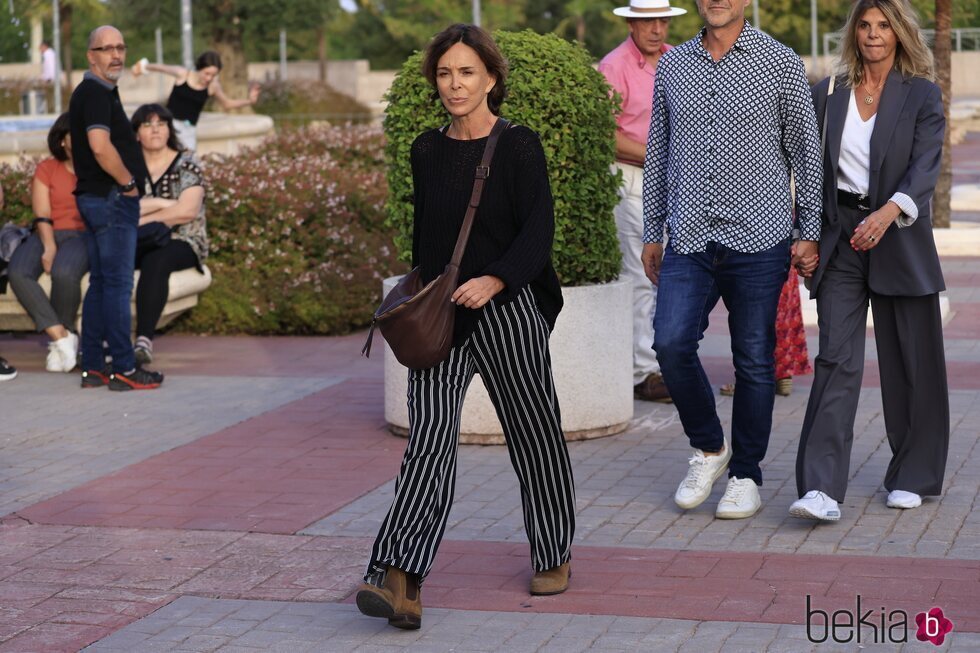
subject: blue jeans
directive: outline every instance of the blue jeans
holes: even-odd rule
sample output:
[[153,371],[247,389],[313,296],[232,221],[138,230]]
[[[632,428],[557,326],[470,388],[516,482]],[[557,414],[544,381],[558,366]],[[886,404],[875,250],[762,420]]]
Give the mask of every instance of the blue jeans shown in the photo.
[[81,351],[83,370],[101,370],[104,366],[103,340],[107,342],[112,359],[114,372],[128,372],[135,367],[134,351],[130,340],[131,322],[131,306],[140,198],[124,196],[114,188],[107,197],[85,194],[78,196],[75,201],[88,228],[84,235],[88,252],[90,271],[89,286],[83,302]]
[[723,432],[717,413],[713,390],[698,357],[698,345],[708,325],[709,314],[721,297],[729,312],[729,326],[736,380],[732,417],[732,456],[728,476],[753,479],[758,485],[762,483],[760,464],[766,453],[770,435],[774,397],[774,363],[775,323],[778,299],[788,271],[790,241],[786,240],[771,249],[755,253],[742,253],[709,241],[706,251],[686,255],[677,253],[668,244],[660,273],[657,308],[654,320],[654,345],[663,376],[692,447],[710,452],[719,451],[723,445]]

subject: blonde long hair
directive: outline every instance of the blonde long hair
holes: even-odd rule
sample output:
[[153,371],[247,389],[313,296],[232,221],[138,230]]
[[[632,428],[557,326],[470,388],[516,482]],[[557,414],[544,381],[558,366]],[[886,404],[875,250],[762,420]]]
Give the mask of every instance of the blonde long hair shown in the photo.
[[895,61],[895,68],[905,77],[921,77],[932,81],[936,80],[933,56],[924,39],[915,11],[907,0],[859,0],[854,3],[845,23],[839,69],[839,75],[843,76],[853,89],[863,82],[863,60],[857,45],[857,25],[867,10],[874,8],[879,9],[888,21],[897,38]]

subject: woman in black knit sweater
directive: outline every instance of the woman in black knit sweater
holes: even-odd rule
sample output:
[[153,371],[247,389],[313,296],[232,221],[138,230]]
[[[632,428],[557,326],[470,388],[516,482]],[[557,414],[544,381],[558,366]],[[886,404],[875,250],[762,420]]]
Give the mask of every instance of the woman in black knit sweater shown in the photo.
[[[557,594],[567,589],[575,504],[572,474],[552,376],[548,339],[562,305],[561,289],[550,259],[555,221],[544,153],[536,133],[517,125],[502,132],[460,269],[460,285],[452,299],[457,305],[453,347],[448,359],[433,368],[409,372],[409,441],[396,484],[395,499],[377,537],[357,605],[365,615],[387,618],[397,628],[419,628],[421,621],[420,585],[429,572],[445,529],[453,496],[461,408],[466,389],[475,372],[481,375],[502,424],[513,464],[519,478],[534,575],[529,586],[531,594]],[[453,25],[434,37],[427,50],[422,70],[450,115],[448,126],[420,134],[410,151],[414,183],[413,265],[421,266],[424,284],[438,276],[450,260],[472,190],[474,174],[504,98],[507,63],[489,35],[477,26]]]

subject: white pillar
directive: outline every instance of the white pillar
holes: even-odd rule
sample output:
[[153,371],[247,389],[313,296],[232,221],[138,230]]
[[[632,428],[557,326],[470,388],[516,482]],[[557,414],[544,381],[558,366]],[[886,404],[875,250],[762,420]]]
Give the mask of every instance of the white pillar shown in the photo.
[[40,44],[43,39],[43,25],[41,19],[36,16],[32,16],[30,20],[30,62],[33,64],[41,64]]
[[[54,112],[59,115],[63,112],[62,88],[61,39],[60,16],[59,0],[52,0],[52,38],[55,55],[55,69],[53,95],[54,93]],[[70,78],[67,83],[71,84]]]
[[[164,64],[163,57],[163,53],[162,30],[159,26],[155,30],[155,62],[160,65]],[[158,83],[158,99],[162,100],[165,92],[164,87],[165,82],[164,75],[156,75]]]
[[811,0],[811,54],[812,64],[811,71],[814,76],[822,76],[822,71],[818,70],[818,21],[817,0]]
[[183,67],[189,70],[193,68],[193,32],[191,6],[191,0],[181,0],[181,24],[182,46],[182,63]]
[[287,77],[287,48],[286,37],[287,33],[285,29],[281,29],[279,37],[279,73],[280,81],[286,81]]

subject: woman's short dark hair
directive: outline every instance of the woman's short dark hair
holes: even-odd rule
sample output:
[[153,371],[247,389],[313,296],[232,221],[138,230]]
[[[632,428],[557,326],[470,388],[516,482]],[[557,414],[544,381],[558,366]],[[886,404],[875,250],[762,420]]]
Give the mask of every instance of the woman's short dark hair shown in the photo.
[[70,127],[69,114],[66,112],[59,115],[49,130],[47,138],[48,149],[57,161],[65,161],[69,158],[68,153],[63,144],[64,139],[70,132]]
[[134,113],[131,120],[134,132],[138,132],[141,125],[155,115],[161,121],[166,122],[168,129],[168,137],[166,146],[175,151],[181,151],[185,149],[183,145],[180,141],[173,126],[173,114],[166,108],[160,104],[153,103],[140,106]]
[[[478,26],[466,24],[454,24],[437,34],[429,44],[426,50],[422,66],[422,73],[433,88],[437,89],[436,72],[439,60],[453,45],[461,42],[473,49],[486,67],[488,72],[496,81],[487,98],[489,108],[492,113],[499,115],[501,105],[506,97],[506,78],[508,71],[508,63],[490,34]],[[438,98],[438,92],[434,90],[433,97]]]
[[198,56],[195,62],[195,69],[199,71],[211,66],[213,66],[219,69],[219,72],[222,68],[221,57],[216,51],[207,51]]

